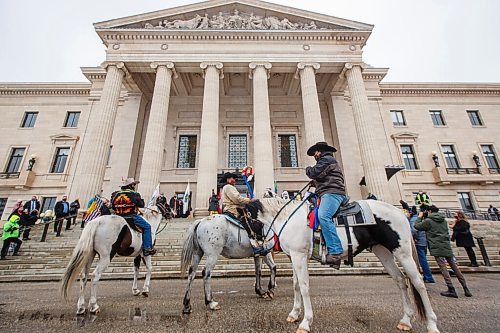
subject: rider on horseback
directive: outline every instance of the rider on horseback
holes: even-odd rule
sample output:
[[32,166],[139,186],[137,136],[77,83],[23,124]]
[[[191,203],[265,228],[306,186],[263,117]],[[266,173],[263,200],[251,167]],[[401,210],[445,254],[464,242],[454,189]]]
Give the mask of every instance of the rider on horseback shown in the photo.
[[319,142],[309,148],[307,152],[308,157],[313,155],[317,162],[315,166],[310,166],[306,168],[306,173],[308,177],[312,179],[316,189],[316,193],[320,198],[321,201],[318,212],[318,216],[322,231],[327,247],[328,253],[326,257],[326,263],[334,268],[339,269],[343,250],[341,241],[337,233],[334,221],[332,219],[345,198],[345,186],[343,174],[337,162],[332,153],[337,151],[334,147],[330,146],[325,142]]
[[241,221],[241,225],[244,227],[248,234],[252,247],[256,248],[260,248],[262,246],[258,244],[253,232],[250,227],[248,219],[244,216],[240,214],[238,210],[245,207],[245,205],[251,202],[254,202],[258,199],[252,199],[241,196],[235,186],[238,175],[235,173],[227,172],[223,174],[221,179],[221,183],[225,183],[221,193],[222,203],[222,213],[232,216]]
[[120,191],[117,191],[112,194],[112,207],[116,214],[125,218],[133,218],[134,223],[142,229],[143,229],[143,256],[154,255],[157,251],[153,249],[152,238],[152,232],[150,224],[139,214],[139,208],[145,207],[144,201],[139,193],[135,191],[135,186],[140,182],[133,179],[132,177],[124,180]]

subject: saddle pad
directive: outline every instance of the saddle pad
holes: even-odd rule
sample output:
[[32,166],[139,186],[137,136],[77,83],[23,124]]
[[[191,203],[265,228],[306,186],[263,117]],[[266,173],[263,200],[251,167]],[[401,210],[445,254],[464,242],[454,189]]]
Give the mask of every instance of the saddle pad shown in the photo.
[[348,225],[353,227],[357,226],[376,225],[376,221],[375,220],[372,212],[368,204],[364,201],[360,201],[358,202],[353,202],[347,210],[342,210],[335,216],[334,221],[337,226],[344,226],[347,221]]
[[227,221],[241,229],[244,229],[240,222],[238,220],[231,216],[224,214],[219,214],[225,217]]

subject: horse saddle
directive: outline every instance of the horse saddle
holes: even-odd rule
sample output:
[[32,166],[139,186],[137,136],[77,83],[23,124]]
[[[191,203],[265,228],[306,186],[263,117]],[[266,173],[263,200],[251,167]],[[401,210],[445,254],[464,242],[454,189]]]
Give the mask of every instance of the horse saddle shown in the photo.
[[371,210],[369,206],[366,202],[362,201],[358,202],[357,201],[349,202],[349,198],[347,196],[346,198],[333,218],[334,221],[337,226],[345,226],[346,224],[353,227],[358,226],[375,225],[376,223]]
[[129,216],[127,217],[123,217],[126,221],[129,227],[133,230],[140,233],[143,233],[143,229],[138,226],[135,224],[133,216]]

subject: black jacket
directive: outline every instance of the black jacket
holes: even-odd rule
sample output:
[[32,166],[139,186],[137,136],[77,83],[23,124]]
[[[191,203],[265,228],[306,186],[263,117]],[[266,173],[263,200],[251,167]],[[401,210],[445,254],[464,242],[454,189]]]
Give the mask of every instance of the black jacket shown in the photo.
[[[25,203],[23,207],[28,210],[28,213],[31,213],[31,204],[32,200],[30,200]],[[37,209],[38,213],[40,213],[40,209],[41,205],[39,200],[36,200],[35,207],[36,211]]]
[[467,221],[463,220],[458,220],[453,228],[453,232],[451,240],[456,242],[456,246],[459,247],[475,247],[475,243],[474,242],[473,237],[470,231],[470,225]]
[[120,190],[112,194],[111,204],[113,209],[117,215],[126,216],[132,215],[136,215],[138,211],[138,208],[146,207],[144,201],[139,193],[132,190]]
[[306,175],[313,180],[316,189],[316,193],[320,196],[324,194],[337,194],[346,195],[344,176],[337,161],[331,152],[322,152],[315,166],[306,167]]
[[62,200],[57,202],[56,202],[54,210],[56,218],[64,217],[69,215],[69,206],[70,206],[69,202],[66,201],[67,206],[67,211],[66,215],[63,211],[64,211],[64,205]]

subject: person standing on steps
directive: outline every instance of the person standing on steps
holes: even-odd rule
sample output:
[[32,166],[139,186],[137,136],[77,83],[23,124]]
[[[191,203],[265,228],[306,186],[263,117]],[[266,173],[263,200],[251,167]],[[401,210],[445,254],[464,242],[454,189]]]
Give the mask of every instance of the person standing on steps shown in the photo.
[[456,246],[465,248],[470,261],[469,266],[474,267],[478,267],[477,259],[473,248],[475,245],[473,237],[470,231],[470,225],[466,218],[465,214],[461,210],[454,215],[455,220],[452,228],[453,230],[451,240],[456,242]]

